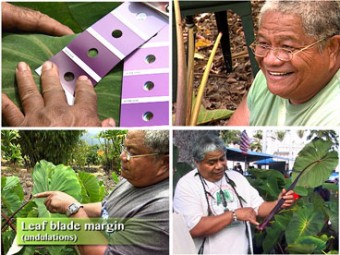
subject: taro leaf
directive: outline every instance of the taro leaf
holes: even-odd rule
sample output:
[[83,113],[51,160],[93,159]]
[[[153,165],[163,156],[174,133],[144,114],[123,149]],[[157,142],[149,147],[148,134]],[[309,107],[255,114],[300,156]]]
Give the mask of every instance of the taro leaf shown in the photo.
[[264,239],[263,244],[263,248],[265,253],[269,253],[272,248],[277,244],[281,236],[283,231],[285,231],[286,228],[290,220],[290,214],[281,215],[283,214],[279,215],[275,215],[275,220],[273,224],[269,227],[267,228],[266,232],[266,236]]
[[313,252],[321,254],[322,252],[326,247],[327,240],[323,240],[320,238],[313,236],[303,236],[305,237],[301,237],[296,240],[296,243],[307,244],[312,244],[316,246],[318,248]]
[[292,243],[294,244],[289,244],[287,247],[288,252],[289,250],[289,254],[313,254],[314,250],[316,249],[316,245],[312,244],[298,244]]
[[8,216],[18,209],[22,204],[24,197],[24,192],[19,179],[17,176],[11,176],[7,177],[1,177],[1,192],[2,210],[5,211],[5,207],[8,211]]
[[122,3],[118,2],[68,2],[67,5],[69,6],[69,10],[77,24],[84,30],[93,24],[101,18],[110,12]]
[[324,217],[322,212],[314,210],[312,206],[308,206],[295,212],[291,220],[288,225],[285,233],[286,239],[288,244],[292,244],[299,238],[305,236],[312,236],[312,235],[316,236],[321,230],[324,225]]
[[[56,166],[49,162],[42,160],[35,165],[33,172],[33,179],[34,183],[33,194],[48,191],[61,191],[66,193],[70,195],[80,202],[81,198],[81,188],[76,174],[72,168],[62,165],[58,165]],[[35,199],[36,205],[37,203],[39,213],[39,217],[43,217],[47,218],[54,217],[63,217],[59,214],[51,214],[46,208],[44,204],[44,199]]]
[[313,253],[320,254],[324,253],[322,252],[326,247],[326,241],[314,236],[304,236],[297,239],[294,244],[290,244],[288,245],[288,249],[289,253],[297,253],[310,254]]
[[[40,84],[40,77],[33,71],[52,56],[57,53],[75,37],[74,35],[61,37],[53,37],[44,35],[30,34],[18,35],[20,34],[10,34],[2,38],[2,89],[18,106],[19,104],[17,89],[15,82],[15,70],[19,61],[24,61],[31,66],[32,71],[36,84]],[[121,91],[122,63],[116,67],[105,77],[97,84],[96,89],[98,100],[98,113],[101,120],[108,117],[113,117],[119,124],[120,98]]]
[[294,192],[298,194],[300,196],[307,196],[308,194],[308,189],[304,187],[298,186],[294,188]]
[[208,123],[214,121],[224,119],[228,119],[233,113],[233,111],[225,109],[208,110],[201,106],[197,121],[197,125],[200,125]]
[[5,231],[1,233],[1,242],[2,246],[1,249],[6,252],[6,255],[8,254],[7,251],[14,245],[13,241],[15,240],[16,234],[14,231]]
[[321,185],[328,179],[332,172],[338,164],[338,153],[331,149],[333,145],[332,141],[328,140],[327,141],[320,139],[315,139],[306,145],[299,153],[295,161],[294,166],[294,170],[292,176],[294,180],[302,170],[306,168],[306,169],[302,174],[296,186],[302,186],[309,187],[313,188]]
[[278,171],[274,170],[252,169],[251,168],[250,174],[255,177],[255,179],[252,184],[252,185],[256,186],[259,190],[260,194],[266,201],[269,200],[271,201],[277,199],[277,197],[281,191],[282,188],[285,184],[284,178],[283,174]]
[[330,224],[331,228],[335,231],[338,231],[339,225],[339,219],[338,202],[336,201],[329,201],[327,202],[326,203],[326,210],[329,217],[329,222],[330,220],[331,226]]
[[79,181],[81,185],[82,193],[82,198],[81,203],[85,203],[96,202],[102,201],[103,197],[103,195],[101,192],[99,183],[96,177],[92,174],[81,171],[78,175]]
[[76,33],[81,32],[81,28],[77,22],[75,21],[73,16],[70,10],[71,5],[67,2],[52,2],[54,3],[48,2],[12,2],[10,3],[19,6],[26,7],[32,9],[37,10],[59,21],[63,24],[69,27]]

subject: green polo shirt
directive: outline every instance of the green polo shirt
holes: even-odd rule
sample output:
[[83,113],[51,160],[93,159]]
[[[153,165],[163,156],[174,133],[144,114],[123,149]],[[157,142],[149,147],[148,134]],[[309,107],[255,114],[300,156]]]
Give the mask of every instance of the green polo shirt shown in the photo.
[[292,105],[288,100],[272,94],[268,89],[265,77],[262,71],[259,71],[249,91],[247,99],[247,103],[250,113],[250,126],[298,126],[331,127],[340,127],[340,71],[339,69],[332,79],[318,94],[308,101],[302,104],[296,105]]

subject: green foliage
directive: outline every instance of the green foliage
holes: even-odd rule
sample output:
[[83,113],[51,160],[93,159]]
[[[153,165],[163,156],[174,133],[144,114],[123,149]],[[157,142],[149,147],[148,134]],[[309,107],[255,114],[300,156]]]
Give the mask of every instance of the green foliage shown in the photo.
[[116,172],[112,172],[111,177],[115,184],[118,184],[119,180],[119,176]]
[[66,164],[70,159],[72,150],[79,140],[84,131],[80,130],[24,130],[19,130],[20,137],[19,144],[20,144],[23,156],[27,156],[28,160],[27,164],[30,166],[34,166],[39,160],[44,159],[55,164]]
[[[338,247],[336,242],[338,234],[338,188],[336,184],[331,185],[324,182],[328,177],[338,162],[338,156],[334,149],[333,142],[329,140],[316,139],[307,144],[299,153],[294,165],[294,169],[300,172],[306,167],[306,173],[302,176],[294,190],[297,193],[302,196],[290,209],[282,210],[276,214],[271,222],[271,225],[262,232],[257,232],[254,239],[256,245],[257,253],[275,254],[282,253],[295,253],[310,254],[333,253]],[[252,171],[253,180],[251,180],[253,186],[260,191],[261,196],[267,198],[279,196],[280,189],[292,182],[292,180],[284,179],[278,176],[276,171],[270,170],[258,170],[256,169]],[[295,173],[292,177],[292,179],[297,178]]]
[[99,150],[99,154],[104,169],[108,172],[112,170],[118,173],[120,173],[121,166],[120,157],[120,144],[122,144],[125,138],[126,133],[127,135],[127,130],[107,130],[99,133],[98,137],[105,143],[101,144],[101,149]]
[[[77,174],[69,167],[62,165],[56,166],[49,162],[43,160],[37,163],[33,171],[33,179],[34,181],[33,194],[46,191],[57,190],[65,192],[83,203],[90,202],[98,202],[102,200],[105,194],[105,189],[102,183],[99,183],[96,177],[91,174],[83,172]],[[9,217],[23,204],[24,196],[24,191],[17,176],[2,177],[1,182],[1,204],[3,216]],[[43,203],[45,199],[35,199],[26,204],[14,217],[28,218],[43,217],[66,217],[59,214],[52,214],[47,211]],[[60,246],[25,246],[18,254],[28,255],[37,254],[64,255],[76,254],[74,247]],[[3,251],[6,253],[14,241],[15,233],[10,228],[5,228],[1,235]],[[16,222],[14,219],[13,223],[15,226]],[[1,223],[4,224],[4,219]]]
[[234,111],[233,111],[226,109],[222,109],[208,110],[201,106],[200,109],[197,121],[197,125],[203,125],[213,121],[221,120],[222,119],[226,119],[230,118]]
[[226,144],[239,144],[240,140],[240,137],[241,131],[237,130],[224,130],[220,132],[220,135],[223,140],[225,143]]
[[294,180],[299,173],[306,169],[302,174],[298,182],[298,186],[312,187],[313,188],[321,185],[328,179],[332,172],[338,164],[338,152],[332,149],[334,143],[330,140],[315,139],[309,143],[300,151],[296,160],[295,161],[293,169],[294,169],[292,176]]
[[[24,61],[30,65],[32,70],[37,68],[67,45],[76,35],[58,37],[54,37],[45,35],[31,34],[3,34],[2,39],[2,90],[19,106],[18,95],[15,80],[15,70],[19,61]],[[89,26],[118,6],[121,3],[115,2],[101,3],[103,2],[83,3],[62,2],[54,3],[24,2],[19,4],[33,8],[49,15],[64,24],[68,25],[77,33],[81,32]],[[118,125],[119,121],[120,101],[122,73],[122,64],[120,64],[99,82],[95,89],[98,97],[98,111],[100,119],[111,117],[115,118]],[[33,76],[36,84],[40,84],[38,75],[33,71]]]
[[21,163],[23,160],[21,153],[20,145],[16,144],[16,143],[20,137],[18,130],[2,130],[1,133],[1,144],[2,158],[14,164]]
[[78,173],[79,182],[81,186],[81,190],[82,198],[80,202],[83,203],[88,203],[102,201],[105,195],[105,189],[104,185],[100,184],[95,176],[89,173],[87,173],[83,171],[82,171]]
[[[55,190],[64,192],[70,195],[79,201],[81,200],[81,188],[76,174],[72,168],[62,165],[58,165],[56,166],[49,162],[42,160],[35,165],[33,172],[33,179],[34,183],[33,194],[35,194],[47,191],[55,191]],[[44,204],[44,199],[36,199],[37,204],[39,212],[39,217],[44,217],[48,218],[53,217],[61,217],[57,214],[51,214],[46,208]]]
[[249,172],[253,178],[249,179],[250,183],[254,186],[256,187],[263,199],[267,201],[271,201],[276,200],[278,195],[285,186],[286,182],[282,173],[276,170],[251,169],[248,169]]
[[72,148],[71,157],[71,161],[73,166],[75,166],[79,169],[84,169],[88,161],[87,162],[88,155],[90,151],[90,147],[87,143],[87,142],[83,140],[79,140],[76,145]]
[[308,236],[317,235],[321,230],[324,224],[324,217],[321,211],[316,210],[315,211],[311,204],[307,206],[302,208],[295,213],[289,223],[287,227],[286,233],[286,237],[287,243],[294,243],[297,239],[302,238]]
[[5,210],[6,214],[10,215],[11,214],[20,207],[23,201],[24,195],[23,189],[22,189],[19,178],[16,176],[12,176],[8,177],[2,177],[1,180],[1,199],[3,207],[2,210],[3,211]]

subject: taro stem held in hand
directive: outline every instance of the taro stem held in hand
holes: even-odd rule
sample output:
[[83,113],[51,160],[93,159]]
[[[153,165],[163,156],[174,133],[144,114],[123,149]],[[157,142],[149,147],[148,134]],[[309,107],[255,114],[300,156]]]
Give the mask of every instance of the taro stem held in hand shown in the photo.
[[[258,230],[262,231],[266,228],[268,224],[272,219],[278,211],[279,211],[285,200],[282,198],[281,198],[276,205],[272,210],[267,216],[264,220],[257,228]],[[287,190],[287,192],[294,189],[298,181],[302,175],[305,171],[307,169],[313,164],[316,162],[311,162],[313,163],[308,164],[299,174],[294,181],[289,187]]]

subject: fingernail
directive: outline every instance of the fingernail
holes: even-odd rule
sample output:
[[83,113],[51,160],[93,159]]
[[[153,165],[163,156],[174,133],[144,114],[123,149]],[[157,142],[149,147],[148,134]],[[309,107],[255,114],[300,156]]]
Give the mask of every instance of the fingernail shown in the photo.
[[115,127],[116,126],[115,123],[114,119],[110,118],[109,117],[108,123],[109,127]]
[[80,75],[78,79],[82,81],[87,81],[88,79],[88,77],[84,75],[81,75],[81,77]]
[[23,71],[21,72],[27,71],[29,67],[28,66],[25,62],[19,62],[17,67],[19,71]]
[[88,84],[92,86],[92,82],[91,81],[87,76],[83,75],[81,75],[81,77],[80,75],[78,79],[81,81],[87,82]]
[[49,61],[47,61],[43,64],[42,69],[44,71],[50,70],[53,66],[53,63]]

